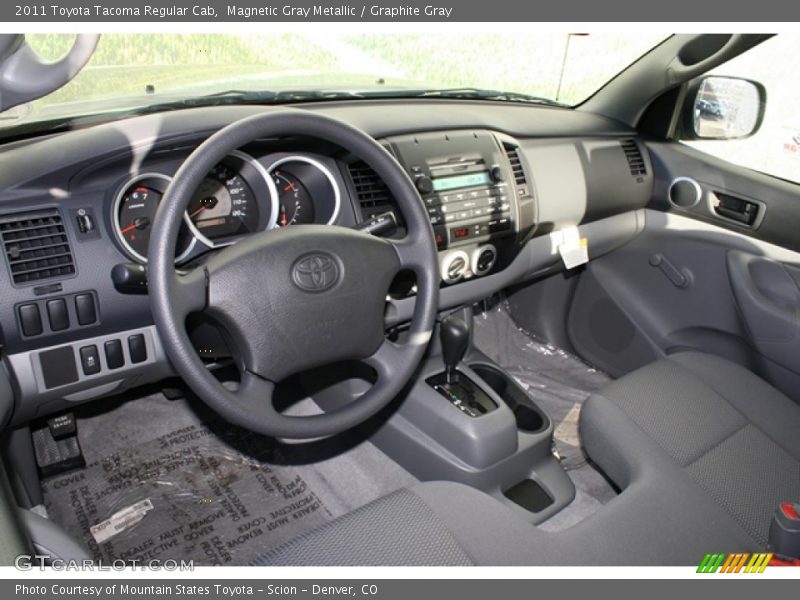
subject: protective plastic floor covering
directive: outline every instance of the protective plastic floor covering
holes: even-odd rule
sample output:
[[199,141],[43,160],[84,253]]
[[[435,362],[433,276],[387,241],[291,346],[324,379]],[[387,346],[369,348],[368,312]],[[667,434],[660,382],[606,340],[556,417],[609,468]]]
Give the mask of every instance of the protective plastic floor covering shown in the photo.
[[581,447],[578,429],[578,419],[583,402],[594,392],[602,388],[612,380],[607,375],[593,368],[574,355],[540,341],[517,326],[511,317],[504,301],[499,301],[475,315],[474,342],[477,347],[511,374],[553,421],[555,448],[561,458],[561,463],[576,486],[576,498],[569,506],[541,525],[542,529],[555,530],[564,529],[586,518],[617,495],[615,491],[587,459]]
[[416,480],[367,441],[342,454],[321,444],[308,447],[278,445],[272,440],[199,416],[186,400],[169,401],[160,393],[120,405],[109,411],[79,419],[79,437],[87,463],[85,469],[49,478],[42,483],[48,515],[83,543],[97,559],[139,561],[175,559],[194,560],[196,565],[217,564],[243,565],[270,548],[401,487],[413,485]]

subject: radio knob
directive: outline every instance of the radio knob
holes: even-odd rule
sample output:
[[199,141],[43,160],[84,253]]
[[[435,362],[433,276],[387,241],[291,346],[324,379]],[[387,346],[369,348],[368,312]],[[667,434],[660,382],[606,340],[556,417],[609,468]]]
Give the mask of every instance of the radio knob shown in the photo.
[[494,182],[501,182],[505,181],[505,173],[500,165],[494,164],[490,169],[490,175]]
[[423,175],[418,175],[415,179],[415,184],[418,190],[422,194],[430,194],[433,190],[433,183],[430,177]]

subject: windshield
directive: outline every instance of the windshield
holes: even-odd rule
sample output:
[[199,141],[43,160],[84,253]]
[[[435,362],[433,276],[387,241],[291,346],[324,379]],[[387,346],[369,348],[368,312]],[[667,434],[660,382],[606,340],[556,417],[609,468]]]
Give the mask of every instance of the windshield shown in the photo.
[[[580,103],[625,67],[667,36],[656,34],[522,34],[510,32],[492,34],[460,33],[391,34],[387,33],[306,35],[154,34],[104,34],[90,63],[73,81],[48,96],[0,114],[0,129],[27,123],[140,108],[199,97],[222,98],[226,92],[326,92],[326,97],[336,97],[336,92],[362,96],[411,96],[446,90],[437,94],[484,97],[497,100],[553,102],[568,105]],[[45,59],[57,59],[69,48],[74,37],[60,34],[28,35],[27,40]]]

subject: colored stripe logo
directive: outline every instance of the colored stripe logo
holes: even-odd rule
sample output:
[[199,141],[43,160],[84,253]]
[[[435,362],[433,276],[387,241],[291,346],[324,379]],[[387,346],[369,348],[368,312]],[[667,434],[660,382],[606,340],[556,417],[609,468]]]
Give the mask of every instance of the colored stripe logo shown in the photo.
[[763,573],[773,557],[773,553],[707,553],[697,569],[696,573]]

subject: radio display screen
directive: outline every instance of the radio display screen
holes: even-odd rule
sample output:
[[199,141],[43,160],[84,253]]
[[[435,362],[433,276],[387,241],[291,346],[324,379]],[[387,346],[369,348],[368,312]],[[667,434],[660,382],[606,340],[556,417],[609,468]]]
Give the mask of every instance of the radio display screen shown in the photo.
[[473,173],[463,175],[444,177],[433,180],[433,190],[437,192],[450,190],[459,188],[483,185],[490,185],[492,182],[488,171]]

